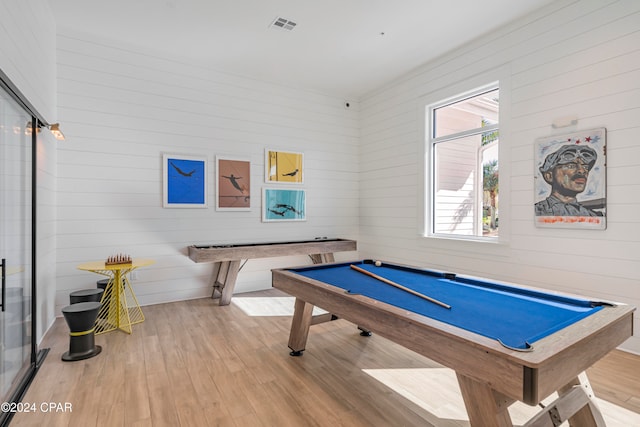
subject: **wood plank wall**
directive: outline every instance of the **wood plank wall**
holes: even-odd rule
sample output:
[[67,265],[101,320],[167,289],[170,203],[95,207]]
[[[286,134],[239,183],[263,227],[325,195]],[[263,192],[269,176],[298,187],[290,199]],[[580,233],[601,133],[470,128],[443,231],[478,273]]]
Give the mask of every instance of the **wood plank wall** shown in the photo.
[[[53,123],[57,120],[56,109],[56,73],[55,26],[48,3],[35,0],[27,0],[18,2],[0,2],[0,67],[2,71],[46,120]],[[38,235],[37,250],[37,292],[39,299],[37,318],[37,340],[48,329],[55,315],[53,301],[55,296],[56,278],[56,251],[55,218],[57,143],[48,132],[41,132],[38,139],[37,178],[37,197],[38,209],[36,226]]]
[[[370,94],[361,103],[360,247],[362,256],[380,258],[624,302],[639,307],[640,239],[640,145],[638,141],[640,96],[640,3],[632,0],[561,0],[472,42],[430,63]],[[424,106],[490,82],[501,78],[500,106],[504,114],[501,122],[500,185],[501,244],[462,243],[422,237],[424,196]],[[535,228],[533,220],[534,140],[541,137],[597,127],[607,127],[607,150],[608,226],[605,231],[557,230]],[[578,117],[578,126],[553,130],[553,120],[566,116]],[[640,338],[637,333],[623,348],[640,354]],[[640,332],[640,316],[636,316],[635,330]]]
[[[67,305],[69,291],[95,285],[96,275],[75,270],[80,262],[103,259],[115,252],[156,259],[155,266],[139,270],[133,286],[142,305],[200,297],[210,294],[211,264],[196,265],[187,256],[187,245],[237,243],[312,239],[316,237],[357,238],[358,214],[358,124],[357,104],[346,110],[341,99],[316,93],[262,82],[189,63],[136,49],[134,40],[128,47],[58,28],[58,106],[67,139],[58,152],[57,236],[58,250],[56,308]],[[304,184],[296,187],[307,191],[307,222],[261,223],[261,191],[264,186],[264,158],[266,148],[304,153]],[[208,156],[209,209],[163,209],[162,204],[162,156],[164,152]],[[251,212],[220,212],[215,210],[215,155],[234,156],[251,161]],[[239,276],[237,290],[241,292],[270,287],[270,268],[279,265],[305,264],[311,261],[305,256],[262,261],[249,261]]]

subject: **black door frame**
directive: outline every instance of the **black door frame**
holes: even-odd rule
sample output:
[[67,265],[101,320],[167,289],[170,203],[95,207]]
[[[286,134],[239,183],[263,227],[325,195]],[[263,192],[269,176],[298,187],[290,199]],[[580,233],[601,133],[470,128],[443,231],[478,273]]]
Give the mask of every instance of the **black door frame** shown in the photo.
[[[38,349],[37,342],[37,282],[36,236],[37,210],[37,187],[36,183],[37,173],[37,131],[40,127],[49,125],[22,93],[10,80],[6,74],[0,70],[0,88],[4,89],[14,100],[32,116],[31,121],[32,128],[31,137],[31,201],[32,205],[31,244],[31,290],[32,294],[31,303],[31,338],[30,365],[21,378],[13,394],[8,398],[8,402],[16,403],[21,401],[48,353],[50,348]],[[3,427],[8,425],[14,413],[1,411],[0,416],[0,426]]]

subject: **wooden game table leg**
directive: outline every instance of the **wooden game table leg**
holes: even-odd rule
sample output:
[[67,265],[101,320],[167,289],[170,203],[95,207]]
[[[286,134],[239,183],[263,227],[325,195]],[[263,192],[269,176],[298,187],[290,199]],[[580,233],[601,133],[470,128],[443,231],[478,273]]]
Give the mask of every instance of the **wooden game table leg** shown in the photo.
[[310,327],[312,323],[312,317],[314,306],[296,297],[288,345],[291,350],[290,356],[300,356],[305,349]]
[[[336,261],[333,253],[329,252],[330,253],[310,254],[309,256],[314,264],[332,263]],[[318,324],[323,323],[329,321],[337,320],[339,318],[331,313],[326,313],[313,316],[312,320],[312,324]],[[370,337],[371,333],[362,329],[363,335],[368,334]]]
[[219,262],[219,266],[217,272],[214,271],[213,285],[212,298],[215,298],[216,290],[220,292],[221,296],[220,295],[219,306],[229,305],[231,300],[240,268],[240,264],[241,260],[234,260]]
[[[229,305],[234,291],[240,269],[241,260],[233,260],[229,261],[221,261],[216,263],[217,269],[214,267],[211,281],[212,287],[212,298],[216,298],[217,294],[220,294],[219,306]],[[320,254],[311,254],[310,257],[314,264],[329,263],[336,262],[333,253],[322,253]]]
[[511,418],[508,409],[513,400],[506,397],[490,388],[487,384],[482,383],[460,374],[456,373],[461,392],[469,418],[471,427],[513,427]]
[[[606,427],[605,421],[595,401],[593,393],[586,374],[582,373],[558,391],[558,398],[544,407],[540,412],[523,425],[523,427],[556,427],[568,420],[571,427]],[[488,385],[476,381],[461,374],[457,374],[458,380],[469,418],[472,427],[513,427],[508,407],[515,401],[491,389]]]
[[313,254],[309,255],[309,256],[314,264],[331,263],[335,262],[334,254],[332,253],[323,253],[321,254]]
[[[560,397],[558,400],[563,400],[567,402],[567,406],[573,406],[578,408],[573,415],[568,417],[570,426],[603,427],[606,425],[603,417],[595,401],[595,397],[586,373],[584,372],[577,377],[558,391]],[[570,398],[571,393],[577,394],[576,398]],[[578,388],[581,392],[577,393]]]

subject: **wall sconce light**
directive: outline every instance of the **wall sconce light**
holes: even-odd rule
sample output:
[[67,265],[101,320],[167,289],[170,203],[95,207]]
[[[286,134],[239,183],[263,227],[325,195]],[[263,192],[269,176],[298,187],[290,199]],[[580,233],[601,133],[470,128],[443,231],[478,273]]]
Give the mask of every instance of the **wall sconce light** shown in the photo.
[[[32,133],[32,123],[30,120],[26,125],[24,129],[24,132],[26,136],[30,136]],[[36,127],[36,133],[40,133],[41,131],[40,126]]]
[[57,140],[65,140],[65,136],[64,135],[61,131],[59,127],[59,123],[55,123],[48,126],[48,127],[51,132]]
[[[44,125],[49,129],[53,135],[57,140],[65,140],[65,136],[61,131],[59,127],[59,123],[48,125]],[[32,133],[32,123],[30,120],[26,125],[24,131],[26,136],[30,136]],[[42,124],[38,122],[38,126],[36,128],[36,133],[40,133]]]

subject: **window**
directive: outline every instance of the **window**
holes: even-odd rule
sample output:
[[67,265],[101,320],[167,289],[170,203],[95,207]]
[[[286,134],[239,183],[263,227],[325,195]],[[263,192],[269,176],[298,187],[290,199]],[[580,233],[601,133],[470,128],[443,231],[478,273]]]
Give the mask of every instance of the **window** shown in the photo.
[[499,216],[498,177],[499,110],[499,90],[498,83],[432,105],[428,109],[428,149],[430,154],[428,167],[430,187],[429,194],[430,206],[428,210],[427,229],[429,235],[451,237],[496,239],[498,235]]

